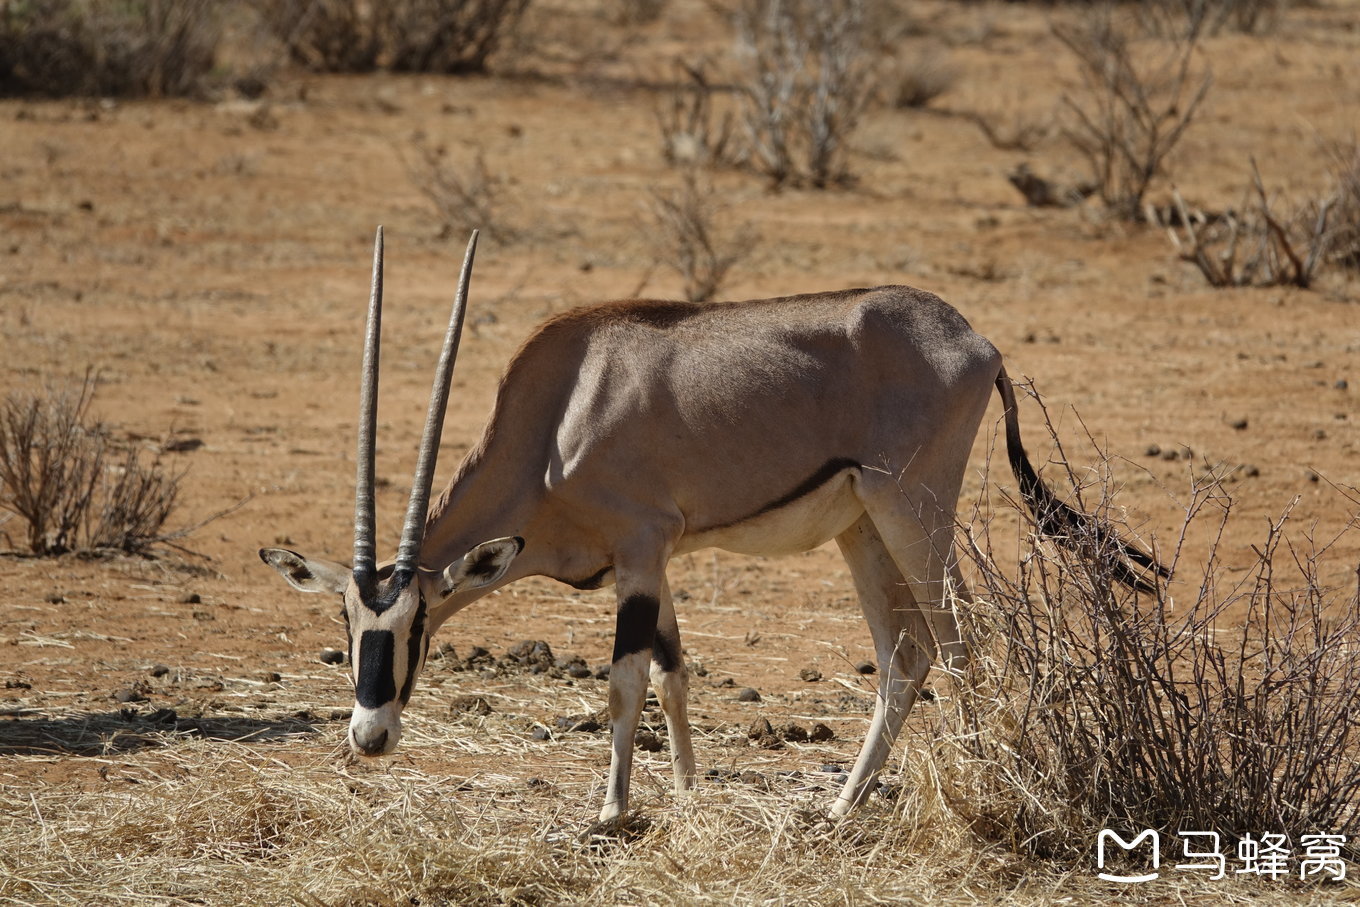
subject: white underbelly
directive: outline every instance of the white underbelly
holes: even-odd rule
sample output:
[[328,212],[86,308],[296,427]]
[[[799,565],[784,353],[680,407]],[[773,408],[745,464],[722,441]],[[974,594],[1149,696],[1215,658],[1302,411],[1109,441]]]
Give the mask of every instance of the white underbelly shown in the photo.
[[799,553],[818,547],[850,528],[865,511],[853,489],[854,472],[848,470],[829,480],[814,490],[779,508],[738,523],[686,535],[681,538],[673,554],[680,554],[715,546],[736,553],[767,556]]

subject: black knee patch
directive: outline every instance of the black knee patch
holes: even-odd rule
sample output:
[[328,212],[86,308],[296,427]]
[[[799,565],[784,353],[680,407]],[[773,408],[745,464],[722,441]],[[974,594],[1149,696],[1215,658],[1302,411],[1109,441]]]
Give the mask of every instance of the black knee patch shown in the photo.
[[663,672],[672,673],[680,669],[681,665],[681,655],[679,638],[658,630],[655,635],[653,644],[652,657],[653,661]]
[[392,632],[385,630],[369,630],[362,633],[359,643],[358,675],[356,679],[356,699],[359,705],[365,708],[378,708],[396,699],[396,689],[394,677],[394,652],[395,642]]
[[615,643],[612,661],[617,662],[626,656],[653,648],[659,611],[659,600],[654,596],[634,593],[621,603],[617,614]]

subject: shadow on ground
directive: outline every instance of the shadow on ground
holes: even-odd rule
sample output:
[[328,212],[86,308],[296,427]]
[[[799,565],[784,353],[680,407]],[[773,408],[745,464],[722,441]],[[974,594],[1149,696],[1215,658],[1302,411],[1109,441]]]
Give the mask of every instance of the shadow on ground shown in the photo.
[[56,717],[21,717],[0,721],[0,755],[45,755],[104,756],[166,746],[190,737],[239,742],[270,742],[316,734],[324,719],[305,713],[275,718],[228,716],[181,717],[171,709],[160,709],[150,712],[123,709],[115,712],[74,713]]

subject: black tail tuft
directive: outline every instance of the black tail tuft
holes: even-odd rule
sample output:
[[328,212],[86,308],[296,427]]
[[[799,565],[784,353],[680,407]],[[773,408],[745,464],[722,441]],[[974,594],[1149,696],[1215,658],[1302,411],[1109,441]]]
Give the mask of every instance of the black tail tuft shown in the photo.
[[1109,559],[1113,578],[1122,584],[1139,591],[1156,592],[1156,586],[1133,569],[1132,563],[1165,580],[1171,572],[1147,553],[1124,540],[1092,516],[1079,512],[1058,499],[1042,481],[1028,459],[1020,438],[1016,400],[1007,373],[1002,369],[996,383],[1006,409],[1005,417],[1008,460],[1020,487],[1021,495],[1034,517],[1041,534],[1055,539],[1069,547],[1085,547],[1081,540],[1088,542],[1095,551],[1118,555]]

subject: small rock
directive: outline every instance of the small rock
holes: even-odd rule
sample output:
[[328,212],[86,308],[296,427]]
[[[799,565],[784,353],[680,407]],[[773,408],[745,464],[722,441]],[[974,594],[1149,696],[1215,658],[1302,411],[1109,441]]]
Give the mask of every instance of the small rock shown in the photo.
[[65,603],[66,600],[63,594],[57,593],[50,593],[44,597],[44,601],[48,603],[57,604]]
[[347,657],[347,653],[343,650],[332,648],[324,648],[320,653],[319,658],[322,663],[330,665],[340,665],[346,662]]
[[1305,479],[1311,483],[1316,483],[1320,481],[1320,475],[1315,471],[1311,469],[1305,469]]
[[1254,465],[1247,465],[1243,467],[1243,474],[1247,477],[1260,477],[1260,468]]
[[1343,390],[1343,391],[1348,389],[1348,381],[1345,379],[1341,379],[1336,381],[1333,387],[1338,390]]
[[1176,461],[1179,457],[1179,453],[1174,449],[1170,449],[1163,450],[1160,455],[1162,460],[1171,461]]
[[1144,454],[1149,457],[1156,457],[1161,455],[1162,451],[1161,447],[1157,444],[1154,443],[1147,446]]
[[147,698],[145,694],[134,688],[127,688],[116,691],[113,695],[114,700],[121,703],[129,703],[146,701]]
[[450,714],[459,715],[465,714],[479,716],[489,715],[493,710],[488,701],[483,696],[469,695],[455,697],[450,703],[449,708]]
[[24,680],[14,679],[7,679],[4,684],[5,689],[32,689],[32,684]]
[[737,700],[741,702],[758,702],[762,701],[762,697],[756,689],[748,687],[743,689],[738,693]]
[[756,745],[768,749],[781,749],[783,744],[770,722],[764,718],[760,718],[752,723],[747,733],[748,738]]
[[450,643],[442,643],[430,654],[430,659],[433,660],[456,662],[458,660],[455,647]]
[[792,742],[807,742],[810,736],[808,730],[795,723],[790,723],[780,728],[780,735],[785,741]]
[[596,679],[601,680],[606,680],[609,678],[611,670],[611,665],[607,664],[603,664],[595,667],[592,672],[592,676]]
[[177,722],[178,716],[175,710],[170,708],[158,708],[147,716],[147,720],[159,724],[173,724]]
[[169,674],[171,669],[166,664],[157,663],[151,667],[149,673],[154,677],[163,677]]
[[702,677],[708,676],[709,672],[705,664],[699,661],[694,661],[689,664],[689,672],[695,676]]
[[184,452],[192,452],[201,448],[204,446],[204,442],[198,438],[184,438],[182,439],[176,439],[166,442],[163,446],[163,450],[167,452],[179,453]]
[[845,769],[841,766],[836,764],[829,763],[821,765],[818,771],[826,773],[844,773]]
[[196,610],[192,612],[192,616],[195,620],[202,621],[210,621],[215,620],[216,616],[213,612],[202,610]]
[[809,738],[812,742],[825,742],[835,739],[835,733],[830,727],[821,722],[816,722],[812,726],[810,731]]
[[265,683],[279,683],[282,681],[282,677],[280,673],[272,671],[264,673],[262,678]]
[[1328,436],[1326,430],[1321,428],[1319,428],[1314,430],[1312,437],[1316,440],[1325,440]]
[[553,664],[554,659],[550,646],[546,641],[538,640],[524,640],[507,649],[507,657],[523,664],[540,663],[549,666]]
[[191,592],[183,595],[178,599],[179,603],[188,604],[200,604],[202,601],[201,596],[197,593]]
[[603,724],[592,715],[560,716],[555,722],[558,729],[565,732],[586,733],[594,733],[603,729]]
[[1248,419],[1244,418],[1240,418],[1229,421],[1230,428],[1241,431],[1247,429],[1249,425]]
[[568,676],[576,679],[584,679],[592,676],[592,670],[583,662],[579,663],[573,663],[566,668],[566,672]]
[[639,730],[635,737],[635,746],[640,750],[646,752],[658,752],[663,749],[664,744],[660,737],[654,733],[644,730]]
[[872,662],[868,661],[864,661],[855,665],[855,669],[859,674],[866,675],[871,675],[876,673],[877,671],[876,665]]
[[548,741],[552,739],[551,731],[547,727],[540,725],[536,725],[531,733],[532,739],[539,741]]
[[799,676],[802,681],[811,683],[822,680],[822,675],[820,671],[812,667],[806,667],[799,671]]
[[728,688],[735,687],[735,679],[728,677],[714,683],[715,688]]

